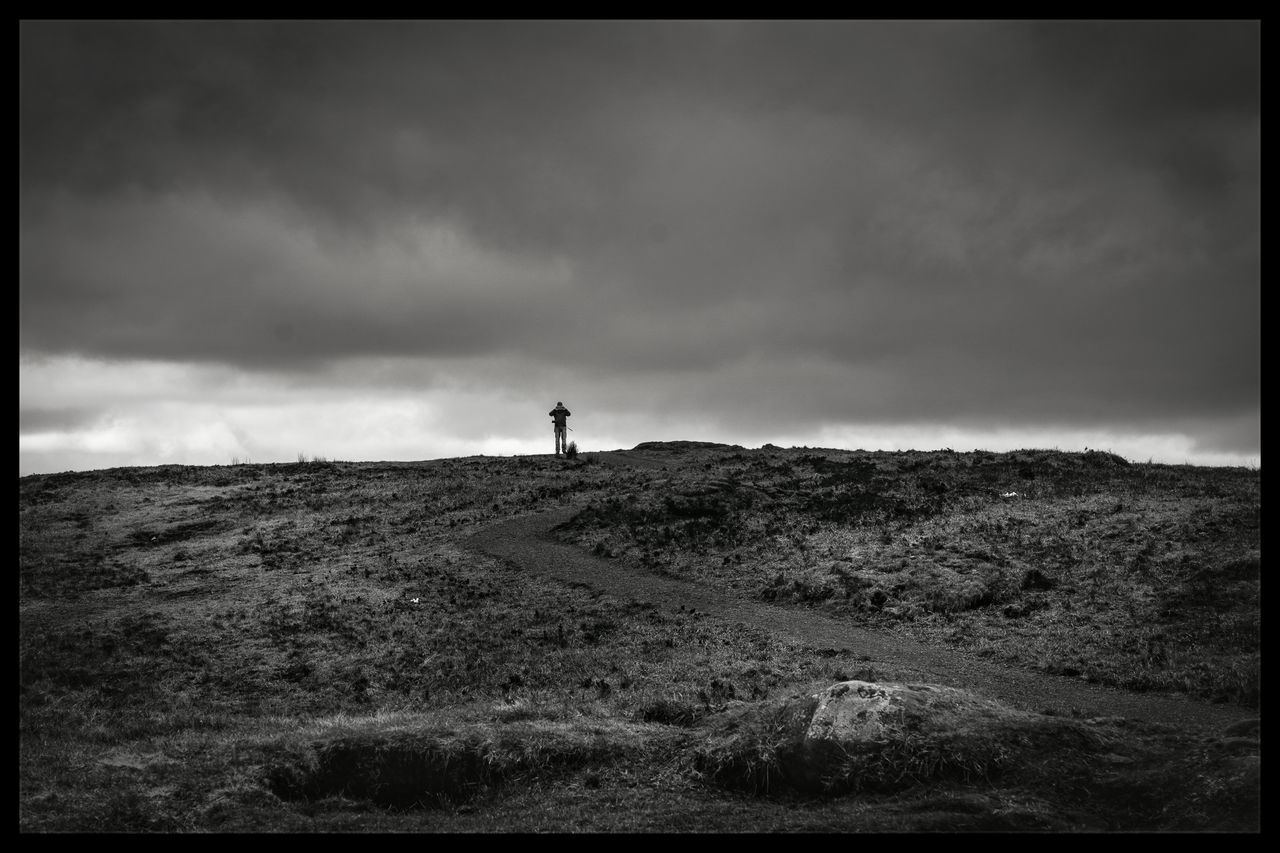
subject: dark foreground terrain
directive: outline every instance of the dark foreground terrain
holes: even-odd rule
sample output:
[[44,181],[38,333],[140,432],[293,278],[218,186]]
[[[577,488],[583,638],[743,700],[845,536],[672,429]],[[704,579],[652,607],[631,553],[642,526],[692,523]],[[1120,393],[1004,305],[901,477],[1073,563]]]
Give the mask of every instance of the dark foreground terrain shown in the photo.
[[[314,463],[118,469],[20,478],[20,832],[303,832],[1260,831],[1260,471],[1133,464],[1105,452],[903,453],[731,447],[679,441],[568,458],[484,457],[412,463]],[[780,710],[847,679],[960,687],[1019,723],[1007,736],[979,735],[962,713],[883,739],[872,760],[852,755],[834,773],[806,774],[796,764],[798,735]]]

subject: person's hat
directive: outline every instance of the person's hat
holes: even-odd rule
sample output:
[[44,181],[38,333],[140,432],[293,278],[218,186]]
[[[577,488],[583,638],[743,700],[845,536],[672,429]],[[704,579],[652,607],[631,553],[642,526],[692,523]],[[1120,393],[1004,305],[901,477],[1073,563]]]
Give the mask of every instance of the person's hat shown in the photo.
[[562,406],[563,404],[562,402],[558,401],[556,405],[558,406]]

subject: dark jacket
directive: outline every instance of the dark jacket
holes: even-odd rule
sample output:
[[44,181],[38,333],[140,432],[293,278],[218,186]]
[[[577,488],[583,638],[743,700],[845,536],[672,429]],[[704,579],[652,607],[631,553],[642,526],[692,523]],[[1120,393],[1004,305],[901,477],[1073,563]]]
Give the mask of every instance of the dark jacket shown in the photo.
[[572,414],[568,409],[561,405],[559,405],[548,413],[554,419],[556,427],[566,427],[566,418]]

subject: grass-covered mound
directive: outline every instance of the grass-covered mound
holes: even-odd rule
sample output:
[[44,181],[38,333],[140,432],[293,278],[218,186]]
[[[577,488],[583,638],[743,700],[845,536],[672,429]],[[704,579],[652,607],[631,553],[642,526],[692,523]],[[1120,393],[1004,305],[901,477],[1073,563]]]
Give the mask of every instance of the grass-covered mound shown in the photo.
[[1084,722],[1014,710],[969,692],[933,684],[881,684],[855,680],[838,683],[812,694],[791,697],[780,702],[746,706],[717,722],[717,731],[698,750],[698,768],[716,783],[755,792],[793,791],[830,794],[870,791],[888,793],[943,779],[987,782],[1011,765],[1026,766],[1047,755],[1096,753],[1107,745],[1107,738]]

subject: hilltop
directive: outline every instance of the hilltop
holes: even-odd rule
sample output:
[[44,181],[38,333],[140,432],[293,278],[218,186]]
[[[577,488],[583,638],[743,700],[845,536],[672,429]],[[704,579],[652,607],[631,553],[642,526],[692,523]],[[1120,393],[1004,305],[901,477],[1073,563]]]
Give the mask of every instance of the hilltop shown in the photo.
[[[1260,471],[1137,464],[1103,452],[887,452],[647,441],[630,450],[391,463],[318,462],[116,469],[20,477],[20,830],[332,831],[979,830],[1256,830],[1260,773]],[[768,767],[776,745],[753,739],[774,710],[848,678],[884,684],[946,681],[1073,736],[1034,747],[1011,740],[929,765],[903,752],[899,786],[876,789],[855,769],[824,793],[787,788]],[[775,783],[767,791],[726,781],[748,764]]]

